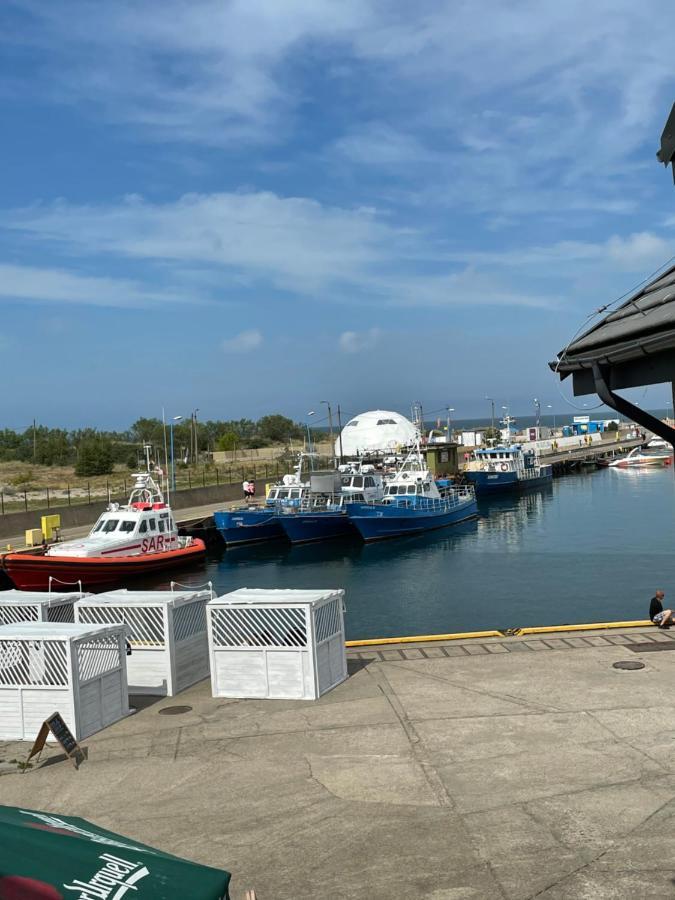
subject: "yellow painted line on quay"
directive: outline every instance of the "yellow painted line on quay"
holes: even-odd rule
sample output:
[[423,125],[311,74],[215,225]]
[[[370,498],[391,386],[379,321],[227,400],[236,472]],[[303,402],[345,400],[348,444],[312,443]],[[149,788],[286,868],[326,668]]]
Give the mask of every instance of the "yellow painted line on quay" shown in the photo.
[[347,648],[353,648],[383,645],[476,639],[514,637],[541,634],[550,634],[558,632],[570,632],[653,626],[652,621],[648,620],[633,620],[627,621],[528,627],[509,630],[508,633],[495,630],[429,635],[421,635],[375,639],[353,640],[345,642]]

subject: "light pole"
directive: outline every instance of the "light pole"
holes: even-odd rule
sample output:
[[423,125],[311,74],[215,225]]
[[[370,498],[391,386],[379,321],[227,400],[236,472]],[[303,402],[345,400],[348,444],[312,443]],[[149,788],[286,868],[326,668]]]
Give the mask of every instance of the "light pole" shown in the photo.
[[193,411],[192,416],[193,444],[194,450],[191,454],[193,458],[193,465],[196,466],[198,459],[198,448],[197,425],[197,414],[199,411],[199,407]]
[[[313,472],[314,466],[311,433],[310,434],[309,422],[306,422],[307,437],[309,460],[310,458],[310,467]],[[308,418],[315,415],[315,411],[310,411],[306,414]]]
[[451,441],[451,413],[455,411],[453,407],[447,407],[447,443],[449,444]]
[[331,443],[331,454],[333,458],[333,463],[335,468],[336,463],[335,456],[335,448],[333,430],[332,410],[331,409],[330,401],[323,400],[319,403],[327,405],[329,422],[329,427]]
[[540,426],[541,414],[541,405],[540,401],[535,397],[533,401],[537,411],[536,420],[536,427],[538,430]]
[[491,398],[486,395],[485,399],[491,403],[491,428],[494,436],[495,424],[495,399]]
[[[555,434],[556,428],[556,418],[555,413],[551,413],[551,414],[553,418],[553,431]],[[552,410],[552,406],[551,404],[547,404],[547,409]]]
[[170,451],[171,473],[171,477],[172,491],[175,492],[176,488],[174,452],[174,423],[181,421],[184,417],[180,415],[178,416],[174,416],[170,422]]

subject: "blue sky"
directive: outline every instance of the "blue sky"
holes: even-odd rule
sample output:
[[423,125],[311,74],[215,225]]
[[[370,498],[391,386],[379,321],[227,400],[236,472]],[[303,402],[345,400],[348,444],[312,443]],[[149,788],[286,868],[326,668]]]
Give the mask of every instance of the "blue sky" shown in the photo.
[[[139,416],[200,410],[200,418],[254,417],[278,410],[300,419],[325,398],[351,414],[376,406],[407,411],[416,399],[431,411],[452,404],[459,418],[484,414],[486,393],[520,413],[531,412],[533,396],[566,410],[547,364],[597,307],[632,288],[675,253],[675,197],[670,177],[654,160],[660,133],[675,95],[671,58],[675,11],[653,0],[598,2],[381,2],[377,0],[169,0],[102,4],[64,0],[6,0],[0,9],[0,98],[3,126],[0,147],[0,344],[4,425],[23,427],[35,417],[47,424],[122,426]],[[666,388],[652,388],[643,402],[665,406]]]

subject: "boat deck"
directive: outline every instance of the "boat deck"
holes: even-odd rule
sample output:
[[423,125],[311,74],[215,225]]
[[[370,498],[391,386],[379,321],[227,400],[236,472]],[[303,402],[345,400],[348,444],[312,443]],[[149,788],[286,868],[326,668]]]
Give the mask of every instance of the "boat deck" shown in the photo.
[[[675,760],[672,753],[675,712],[667,691],[675,676],[675,652],[675,633],[645,626],[541,633],[349,648],[350,679],[316,702],[232,701],[211,698],[208,680],[175,697],[139,708],[138,713],[86,741],[88,757],[78,772],[52,748],[42,768],[1,778],[3,802],[85,816],[102,825],[158,847],[233,871],[232,900],[243,900],[245,889],[256,888],[259,897],[284,900],[417,898],[495,900],[672,897],[675,874]],[[27,744],[0,745],[0,759],[26,758]],[[183,715],[157,715],[162,709],[187,705]],[[613,667],[624,662],[643,664],[638,670]],[[17,774],[16,764],[4,763],[0,770]]]

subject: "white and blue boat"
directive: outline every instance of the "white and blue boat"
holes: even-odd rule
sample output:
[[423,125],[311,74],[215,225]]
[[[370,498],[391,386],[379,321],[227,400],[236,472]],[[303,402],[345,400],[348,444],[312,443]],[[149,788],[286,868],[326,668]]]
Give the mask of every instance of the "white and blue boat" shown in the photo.
[[452,486],[441,493],[426,465],[417,446],[408,456],[398,472],[386,485],[384,497],[378,501],[346,503],[346,507],[350,520],[366,542],[420,533],[454,525],[474,517],[477,513],[475,493],[472,486]]
[[303,457],[302,454],[294,473],[285,475],[283,480],[270,488],[263,506],[243,506],[214,512],[214,524],[226,544],[232,546],[261,542],[284,538],[285,534],[279,522],[279,515],[285,509],[299,507],[309,488],[309,483],[302,481],[302,467]]
[[291,508],[284,508],[278,520],[287,538],[293,543],[307,543],[358,535],[347,513],[346,504],[350,502],[363,502],[380,499],[384,496],[384,481],[383,476],[375,472],[364,474],[359,470],[351,473],[341,475],[331,486],[328,482],[332,476],[310,476],[310,490],[303,498],[299,506]]
[[552,464],[541,464],[533,449],[524,451],[520,445],[512,445],[479,449],[475,451],[465,470],[466,477],[475,487],[477,495],[494,494],[513,491],[518,491],[545,486],[552,482]]

